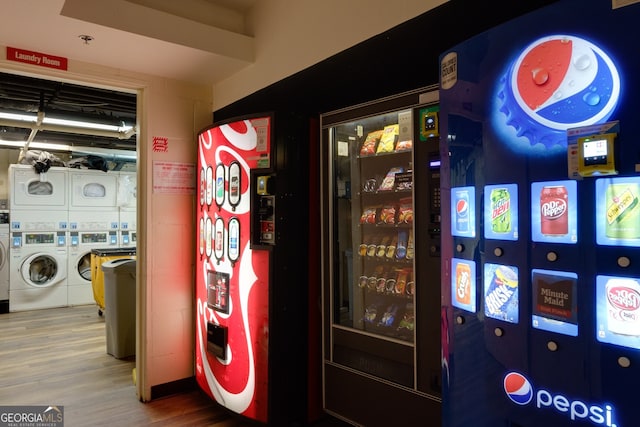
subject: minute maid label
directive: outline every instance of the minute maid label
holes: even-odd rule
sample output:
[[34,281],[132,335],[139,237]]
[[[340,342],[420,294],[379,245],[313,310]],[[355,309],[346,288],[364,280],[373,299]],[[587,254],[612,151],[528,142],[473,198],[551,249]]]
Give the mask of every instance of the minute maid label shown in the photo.
[[638,202],[638,198],[640,194],[640,185],[633,183],[626,183],[624,184],[611,184],[607,186],[606,193],[606,236],[611,238],[622,239],[631,239],[640,238],[640,207]]

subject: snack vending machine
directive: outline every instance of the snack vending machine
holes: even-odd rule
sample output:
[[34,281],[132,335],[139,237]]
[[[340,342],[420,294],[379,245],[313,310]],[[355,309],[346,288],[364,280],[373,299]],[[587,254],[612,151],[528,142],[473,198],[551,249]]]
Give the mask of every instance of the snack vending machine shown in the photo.
[[438,142],[438,92],[435,86],[321,115],[323,246],[322,244],[324,331],[324,407],[326,411],[357,425],[439,425],[440,421],[440,201],[440,164]]
[[440,111],[442,172],[443,425],[449,427],[540,427],[592,426],[629,427],[638,425],[636,389],[640,378],[640,123],[636,117],[640,107],[640,62],[635,43],[639,36],[640,3],[590,0],[562,0],[501,25],[457,45],[441,55]]
[[198,165],[199,197],[197,201],[196,298],[196,379],[201,388],[219,404],[248,419],[271,425],[303,425],[315,416],[320,405],[319,396],[308,368],[315,361],[311,343],[319,339],[319,330],[314,329],[310,313],[319,317],[319,308],[309,307],[309,296],[319,297],[319,290],[309,278],[307,252],[311,241],[307,205],[309,124],[291,115],[282,113],[247,117],[214,125],[200,132],[198,138]]

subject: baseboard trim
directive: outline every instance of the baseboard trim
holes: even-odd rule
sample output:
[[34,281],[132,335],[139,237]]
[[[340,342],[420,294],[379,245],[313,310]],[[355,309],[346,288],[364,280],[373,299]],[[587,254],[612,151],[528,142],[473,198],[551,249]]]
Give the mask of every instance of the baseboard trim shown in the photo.
[[195,376],[157,385],[151,387],[151,400],[153,400],[168,396],[187,392],[192,391],[198,388]]

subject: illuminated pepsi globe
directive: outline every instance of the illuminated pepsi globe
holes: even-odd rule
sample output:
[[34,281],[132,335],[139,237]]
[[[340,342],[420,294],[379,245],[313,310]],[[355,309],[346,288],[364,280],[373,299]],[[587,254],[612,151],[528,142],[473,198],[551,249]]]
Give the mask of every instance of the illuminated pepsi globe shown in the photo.
[[507,72],[498,84],[494,120],[495,128],[516,151],[545,154],[563,151],[566,147],[566,129],[603,123],[612,115],[620,96],[620,77],[614,63],[604,51],[587,40],[570,35],[554,35],[538,39],[525,48],[513,63],[509,64]]

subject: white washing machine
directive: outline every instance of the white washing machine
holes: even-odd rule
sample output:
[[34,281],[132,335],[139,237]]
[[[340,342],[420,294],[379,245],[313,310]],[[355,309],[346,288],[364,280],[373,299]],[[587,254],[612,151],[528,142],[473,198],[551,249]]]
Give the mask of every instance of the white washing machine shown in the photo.
[[69,169],[69,207],[68,214],[70,231],[117,231],[119,227],[119,216],[117,202],[117,188],[118,172],[105,172],[97,170]]
[[8,306],[9,294],[9,232],[10,234],[9,225],[9,211],[3,209],[0,213],[0,301],[6,306]]
[[9,166],[8,177],[9,184],[8,188],[9,210],[30,210],[67,211],[69,207],[68,184],[68,177],[69,173],[68,168],[60,167],[51,167],[47,172],[41,173],[37,173],[32,165],[13,164]]
[[49,308],[67,306],[67,247],[65,231],[35,231],[33,232],[12,232],[10,237],[9,306],[10,311],[20,311]]
[[118,235],[117,231],[70,231],[68,242],[69,246],[68,251],[68,267],[67,265],[68,277],[67,300],[69,305],[82,305],[94,303],[94,297],[92,285],[91,258],[91,249],[118,248]]
[[118,203],[119,213],[120,247],[127,248],[136,247],[137,239],[137,176],[136,172],[126,172],[120,171],[118,177]]

